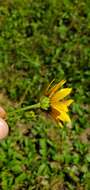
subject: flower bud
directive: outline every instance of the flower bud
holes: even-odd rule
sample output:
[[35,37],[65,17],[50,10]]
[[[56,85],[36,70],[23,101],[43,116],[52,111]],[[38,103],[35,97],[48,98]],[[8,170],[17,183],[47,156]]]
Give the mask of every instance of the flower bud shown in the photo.
[[9,130],[8,125],[1,117],[0,120],[0,140],[5,138],[8,134]]

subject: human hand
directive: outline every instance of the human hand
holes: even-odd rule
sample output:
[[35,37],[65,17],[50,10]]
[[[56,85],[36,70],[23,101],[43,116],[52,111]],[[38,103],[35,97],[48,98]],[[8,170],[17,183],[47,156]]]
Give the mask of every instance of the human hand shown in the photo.
[[7,122],[5,121],[6,115],[6,114],[5,110],[1,107],[0,108],[0,140],[4,139],[4,138],[8,135],[9,129]]

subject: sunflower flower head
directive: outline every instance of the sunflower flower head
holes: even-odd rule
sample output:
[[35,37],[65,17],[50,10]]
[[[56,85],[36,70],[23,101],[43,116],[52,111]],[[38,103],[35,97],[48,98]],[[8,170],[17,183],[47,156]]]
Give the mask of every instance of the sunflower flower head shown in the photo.
[[73,88],[62,88],[62,87],[65,83],[67,81],[63,80],[61,81],[52,87],[50,87],[53,81],[50,84],[46,90],[45,96],[41,99],[41,108],[45,110],[51,110],[49,111],[51,115],[60,125],[61,126],[62,126],[62,122],[71,122],[70,118],[68,114],[68,108],[73,101],[72,99],[68,99],[68,100],[65,99],[67,95],[68,96],[71,93],[72,89]]

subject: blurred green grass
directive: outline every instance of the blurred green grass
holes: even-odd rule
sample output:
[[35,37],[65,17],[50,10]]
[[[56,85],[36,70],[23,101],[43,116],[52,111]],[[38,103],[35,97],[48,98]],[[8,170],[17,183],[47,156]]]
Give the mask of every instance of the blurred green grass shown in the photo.
[[39,99],[48,83],[55,77],[56,82],[64,78],[67,80],[67,85],[73,88],[72,97],[75,101],[70,112],[72,120],[72,126],[66,126],[62,129],[56,127],[54,123],[39,111],[35,112],[28,112],[21,116],[18,115],[8,121],[10,128],[10,133],[7,139],[3,140],[0,144],[0,190],[63,190],[72,190],[76,189],[81,190],[89,190],[90,188],[90,140],[90,99],[89,95],[90,71],[90,4],[88,0],[77,1],[65,0],[57,1],[59,0],[34,0],[36,1],[28,0],[7,0],[3,1],[1,0],[0,3],[0,103],[6,110],[23,105],[27,105],[38,102]]

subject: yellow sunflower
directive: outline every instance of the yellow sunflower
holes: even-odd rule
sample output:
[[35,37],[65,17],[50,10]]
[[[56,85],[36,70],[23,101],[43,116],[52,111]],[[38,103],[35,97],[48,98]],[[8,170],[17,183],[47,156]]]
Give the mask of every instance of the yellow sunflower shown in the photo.
[[65,101],[65,97],[71,93],[72,89],[73,88],[65,88],[59,89],[61,88],[64,83],[65,85],[65,82],[67,81],[63,80],[61,81],[54,86],[50,88],[51,85],[53,81],[50,84],[46,90],[45,96],[46,95],[49,99],[49,103],[50,113],[53,118],[57,121],[59,122],[60,126],[62,126],[62,122],[71,122],[70,118],[68,114],[68,106],[70,106],[70,105],[73,101],[72,99],[66,100]]

